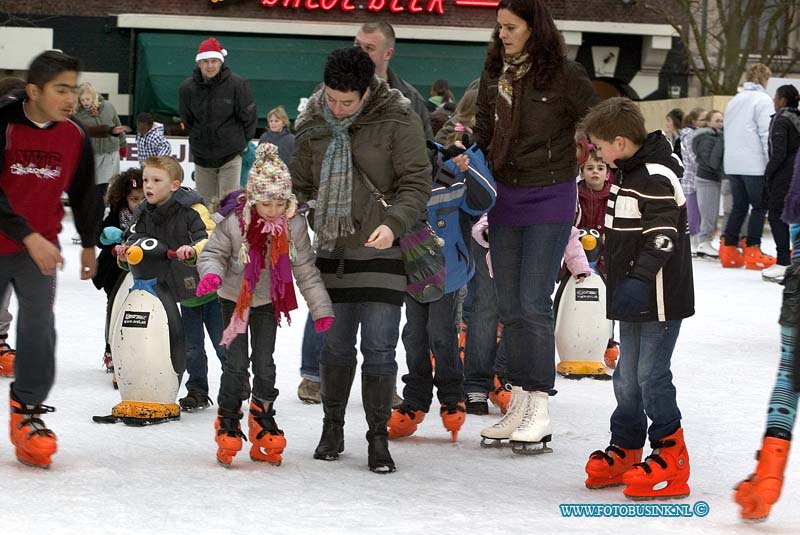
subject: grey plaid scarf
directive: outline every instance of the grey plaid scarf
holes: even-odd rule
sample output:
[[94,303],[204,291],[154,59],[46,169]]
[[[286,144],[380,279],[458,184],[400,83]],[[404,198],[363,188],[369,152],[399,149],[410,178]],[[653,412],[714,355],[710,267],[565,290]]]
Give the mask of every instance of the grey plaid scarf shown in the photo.
[[332,251],[338,238],[355,233],[351,215],[352,205],[353,171],[349,128],[358,117],[363,109],[364,105],[354,114],[343,119],[337,119],[327,107],[324,89],[320,94],[323,116],[330,131],[331,138],[322,162],[318,193],[314,219],[314,230],[318,248]]

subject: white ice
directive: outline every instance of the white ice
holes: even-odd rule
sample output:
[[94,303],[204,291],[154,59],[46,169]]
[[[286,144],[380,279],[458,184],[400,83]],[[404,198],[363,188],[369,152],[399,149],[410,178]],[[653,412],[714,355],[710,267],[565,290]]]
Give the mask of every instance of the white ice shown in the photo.
[[[672,365],[691,461],[691,496],[679,503],[707,502],[711,512],[703,518],[563,518],[558,504],[591,503],[628,503],[620,488],[590,491],[584,487],[584,465],[589,453],[608,444],[608,420],[615,403],[611,382],[556,380],[557,396],[551,399],[554,454],[527,457],[514,455],[507,449],[480,449],[479,430],[500,418],[494,406],[489,416],[469,416],[456,444],[452,444],[439,419],[437,402],[415,436],[391,442],[390,448],[399,470],[393,475],[376,475],[367,470],[364,420],[358,377],[348,406],[345,451],[339,462],[322,462],[311,458],[321,430],[322,407],[302,404],[296,396],[305,304],[293,314],[293,326],[280,328],[275,357],[281,394],[276,407],[278,421],[289,442],[280,468],[251,462],[244,448],[228,471],[216,464],[213,426],[215,408],[182,416],[179,421],[143,428],[92,423],[91,416],[108,414],[119,397],[101,366],[105,296],[88,281],[79,281],[79,246],[70,244],[73,226],[67,219],[61,236],[66,264],[59,275],[56,305],[58,339],[56,383],[47,402],[58,409],[44,419],[57,434],[59,449],[49,470],[34,469],[18,463],[7,439],[0,440],[0,534],[101,533],[173,534],[194,533],[455,533],[727,534],[734,533],[799,533],[800,476],[796,459],[790,459],[783,494],[766,524],[742,524],[732,499],[732,487],[755,468],[753,457],[764,431],[765,413],[779,358],[779,311],[781,287],[761,280],[759,271],[723,270],[716,262],[694,261],[697,314],[684,322]],[[221,373],[208,343],[212,399],[216,394]],[[405,371],[403,344],[396,351],[401,372]]]

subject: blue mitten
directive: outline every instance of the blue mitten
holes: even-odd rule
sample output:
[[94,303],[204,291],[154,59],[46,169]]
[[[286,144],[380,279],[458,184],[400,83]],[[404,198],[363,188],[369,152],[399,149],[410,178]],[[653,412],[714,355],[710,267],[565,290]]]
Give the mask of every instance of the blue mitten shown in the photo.
[[611,309],[612,315],[618,318],[635,318],[644,315],[649,311],[650,297],[650,285],[646,282],[639,279],[631,278],[624,278],[614,290]]
[[123,235],[123,231],[117,227],[109,226],[104,228],[99,238],[101,244],[106,245],[110,245],[114,244],[121,243]]

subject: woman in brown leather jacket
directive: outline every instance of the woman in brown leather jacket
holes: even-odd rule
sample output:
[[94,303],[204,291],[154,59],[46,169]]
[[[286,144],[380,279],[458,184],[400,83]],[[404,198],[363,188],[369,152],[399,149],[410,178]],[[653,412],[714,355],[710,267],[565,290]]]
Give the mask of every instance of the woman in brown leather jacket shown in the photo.
[[576,177],[578,173],[574,136],[576,124],[598,99],[583,66],[567,59],[563,41],[545,4],[540,0],[501,0],[497,10],[497,23],[481,77],[475,133],[479,145],[487,155],[497,182],[497,203],[489,215],[489,238],[500,314],[508,349],[508,376],[500,380],[513,386],[508,412],[498,423],[482,431],[483,439],[497,441],[510,439],[516,452],[537,452],[542,450],[526,450],[525,443],[545,443],[550,440],[551,429],[548,411],[548,396],[554,385],[554,322],[551,297],[576,210]]

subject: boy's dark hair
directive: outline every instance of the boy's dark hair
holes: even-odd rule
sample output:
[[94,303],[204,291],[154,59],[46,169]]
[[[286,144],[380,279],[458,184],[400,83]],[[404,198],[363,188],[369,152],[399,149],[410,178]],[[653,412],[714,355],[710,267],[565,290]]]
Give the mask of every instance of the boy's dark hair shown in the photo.
[[643,115],[637,105],[629,99],[624,97],[615,97],[606,100],[591,108],[583,120],[580,127],[590,138],[610,142],[619,136],[626,138],[638,145],[643,145],[647,137],[647,132]]
[[105,197],[105,205],[111,208],[111,212],[117,212],[122,208],[127,206],[127,197],[134,189],[143,189],[142,169],[138,168],[131,168],[111,178]]
[[374,76],[375,66],[367,53],[358,47],[348,47],[334,50],[328,57],[324,69],[324,85],[334,90],[343,92],[356,91],[363,96]]
[[38,55],[31,63],[28,70],[27,79],[27,83],[36,85],[39,89],[63,72],[68,71],[80,72],[81,65],[78,59],[56,50],[49,50]]
[[147,112],[142,112],[137,115],[136,120],[137,124],[143,124],[149,127],[153,127],[154,120],[153,116]]

